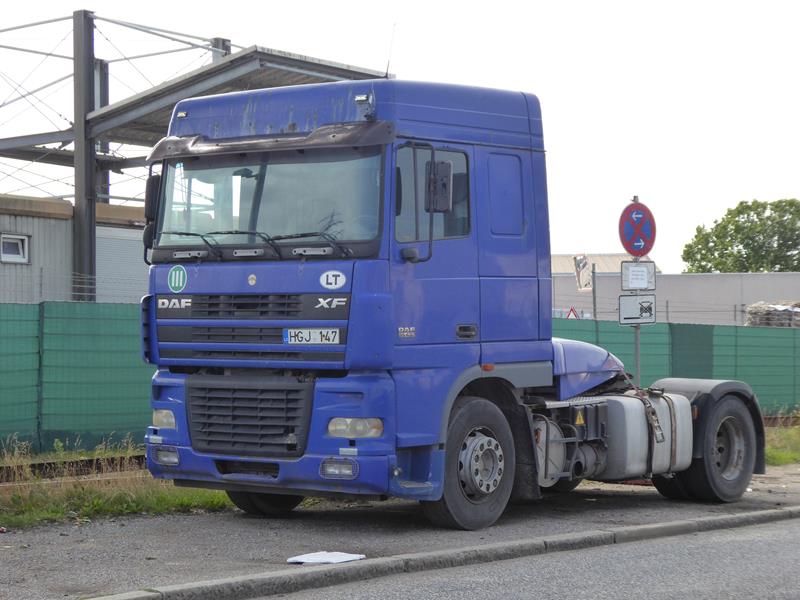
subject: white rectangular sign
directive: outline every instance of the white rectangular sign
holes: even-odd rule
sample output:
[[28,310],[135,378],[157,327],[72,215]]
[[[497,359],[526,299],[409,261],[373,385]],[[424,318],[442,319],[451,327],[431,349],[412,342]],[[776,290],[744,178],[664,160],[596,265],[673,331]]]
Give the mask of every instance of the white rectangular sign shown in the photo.
[[619,323],[622,325],[630,325],[651,324],[656,322],[656,298],[654,294],[649,294],[645,295],[623,295],[619,296]]
[[656,274],[654,261],[623,261],[621,264],[621,270],[622,280],[621,287],[623,291],[656,290]]

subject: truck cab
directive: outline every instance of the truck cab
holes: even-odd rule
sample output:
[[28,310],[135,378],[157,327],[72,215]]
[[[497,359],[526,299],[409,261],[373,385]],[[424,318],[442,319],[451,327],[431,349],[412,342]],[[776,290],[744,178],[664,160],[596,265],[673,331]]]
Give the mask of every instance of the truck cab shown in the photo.
[[[624,377],[624,367],[612,354],[587,344],[552,339],[549,231],[541,111],[536,96],[518,92],[384,79],[259,90],[184,100],[175,106],[168,135],[150,153],[154,171],[148,181],[145,240],[150,292],[142,301],[144,356],[157,367],[152,386],[153,423],[146,436],[149,470],[178,484],[223,489],[243,511],[268,515],[292,509],[305,496],[397,497],[418,500],[435,523],[469,529],[491,525],[511,498],[536,499],[546,487],[568,487],[585,477],[628,476],[634,463],[674,484],[672,473],[690,467],[697,452],[690,400],[678,391],[660,408],[660,397],[638,398]],[[761,458],[758,443],[760,416],[752,391],[734,386],[751,421],[731,432],[731,449],[747,447],[747,459],[738,459],[736,492]],[[652,470],[659,462],[648,441],[654,433],[647,406],[661,429],[672,431],[665,470]],[[609,450],[608,430],[626,430],[626,447]]]

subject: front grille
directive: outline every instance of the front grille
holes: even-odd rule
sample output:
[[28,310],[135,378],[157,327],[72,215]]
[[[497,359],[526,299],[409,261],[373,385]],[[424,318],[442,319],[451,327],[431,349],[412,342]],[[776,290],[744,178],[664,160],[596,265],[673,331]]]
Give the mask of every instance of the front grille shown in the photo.
[[158,326],[158,338],[160,342],[209,343],[240,343],[263,344],[283,344],[283,328],[277,327],[242,327]]
[[305,449],[310,419],[314,382],[310,379],[287,376],[224,376],[192,375],[187,378],[187,401],[192,447],[200,452],[240,456],[301,456]]
[[280,294],[188,295],[159,295],[156,300],[156,317],[159,321],[167,319],[285,320],[322,320],[326,321],[347,320],[349,315],[350,294],[305,293],[303,294]]
[[299,316],[302,310],[302,302],[299,294],[276,294],[254,295],[242,294],[238,295],[192,295],[191,318],[221,318],[250,319],[289,318]]
[[223,349],[217,350],[186,349],[166,348],[159,351],[160,358],[167,359],[203,359],[226,360],[262,360],[285,361],[313,361],[340,362],[344,361],[344,352],[314,352],[292,351],[244,350],[227,350]]
[[[159,325],[157,331],[158,341],[163,342],[197,343],[266,344],[284,344],[283,333],[284,327],[250,327],[234,326],[230,327],[180,326],[167,326]],[[346,344],[346,328],[338,328],[340,335],[340,344]]]

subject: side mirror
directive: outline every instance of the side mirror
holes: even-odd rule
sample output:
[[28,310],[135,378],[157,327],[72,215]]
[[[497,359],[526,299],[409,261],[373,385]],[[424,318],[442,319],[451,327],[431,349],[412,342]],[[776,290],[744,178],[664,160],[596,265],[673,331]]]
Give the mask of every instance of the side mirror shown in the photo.
[[161,184],[161,174],[155,174],[148,177],[146,184],[144,208],[145,215],[145,219],[148,223],[154,221],[157,216],[158,200]]
[[152,221],[145,226],[143,233],[143,243],[145,250],[152,249],[154,242],[155,225]]
[[143,246],[144,244],[143,259],[146,264],[151,264],[149,255],[154,243],[155,223],[151,221],[145,227],[143,231]]
[[427,182],[425,198],[425,211],[429,213],[442,213],[451,212],[453,203],[452,178],[452,163],[448,161],[437,161],[433,164],[429,160],[426,164],[426,178]]

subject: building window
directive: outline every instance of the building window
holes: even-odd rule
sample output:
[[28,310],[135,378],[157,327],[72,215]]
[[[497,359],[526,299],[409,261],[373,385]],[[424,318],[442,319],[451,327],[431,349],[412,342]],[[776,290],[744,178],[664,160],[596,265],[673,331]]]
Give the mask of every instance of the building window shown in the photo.
[[0,237],[0,261],[6,263],[29,263],[29,237],[24,235],[2,234]]

